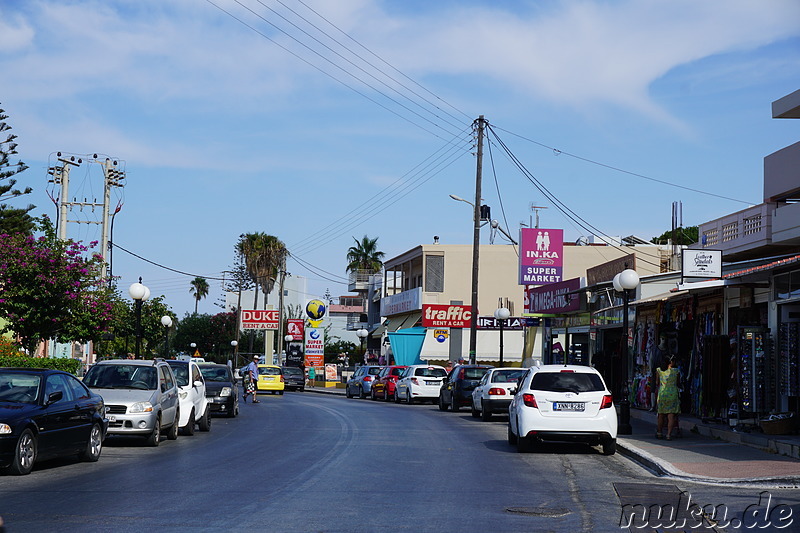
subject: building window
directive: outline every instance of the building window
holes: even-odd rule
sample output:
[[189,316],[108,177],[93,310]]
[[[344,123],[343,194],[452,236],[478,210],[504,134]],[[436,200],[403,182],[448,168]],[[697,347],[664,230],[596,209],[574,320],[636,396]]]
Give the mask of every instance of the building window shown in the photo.
[[425,258],[425,292],[444,292],[444,256],[440,255],[427,255]]

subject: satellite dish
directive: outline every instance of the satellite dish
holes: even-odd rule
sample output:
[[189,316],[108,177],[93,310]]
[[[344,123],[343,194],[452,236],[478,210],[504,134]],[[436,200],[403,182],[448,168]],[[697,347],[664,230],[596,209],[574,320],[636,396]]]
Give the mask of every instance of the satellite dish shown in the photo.
[[576,245],[579,246],[587,246],[589,243],[588,238],[585,236],[580,236],[576,241]]

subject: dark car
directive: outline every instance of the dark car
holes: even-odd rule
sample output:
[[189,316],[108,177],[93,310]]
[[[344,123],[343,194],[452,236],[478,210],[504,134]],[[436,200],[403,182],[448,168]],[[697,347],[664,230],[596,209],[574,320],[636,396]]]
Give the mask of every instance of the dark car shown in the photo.
[[5,467],[11,474],[24,475],[30,473],[36,461],[57,456],[77,455],[83,460],[93,462],[99,459],[108,424],[104,417],[105,405],[101,396],[93,393],[79,380],[71,374],[57,370],[13,368],[0,368],[0,467]]
[[305,391],[305,376],[304,371],[300,367],[288,366],[282,366],[285,386],[285,390]]
[[439,409],[443,411],[449,408],[453,411],[458,411],[461,406],[469,406],[472,402],[472,391],[477,387],[484,375],[493,367],[485,365],[468,365],[458,365],[454,367],[443,381],[439,394],[439,399],[438,401]]
[[239,389],[238,380],[234,377],[233,372],[227,365],[208,363],[199,363],[198,366],[202,375],[205,380],[206,390],[206,396],[210,413],[215,414],[225,415],[232,418],[237,416],[239,411]]

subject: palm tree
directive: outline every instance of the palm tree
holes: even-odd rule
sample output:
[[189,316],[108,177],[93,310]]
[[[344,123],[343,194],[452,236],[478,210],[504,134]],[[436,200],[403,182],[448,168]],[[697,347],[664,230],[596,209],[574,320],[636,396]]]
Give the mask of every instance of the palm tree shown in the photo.
[[347,272],[355,272],[359,270],[365,270],[373,273],[378,271],[382,268],[383,264],[382,260],[385,255],[385,253],[377,249],[377,242],[378,238],[370,239],[365,235],[360,241],[353,237],[357,246],[351,246],[348,250],[346,258],[348,262]]
[[198,306],[200,299],[207,297],[209,290],[209,285],[206,279],[202,277],[197,277],[190,282],[190,294],[194,295],[196,301],[195,304],[195,309],[194,313],[197,314],[198,310]]
[[[236,247],[244,258],[246,268],[253,282],[266,294],[271,293],[277,277],[281,271],[285,270],[286,258],[290,255],[284,243],[276,237],[262,232],[241,235]],[[257,289],[254,302],[254,309],[257,308],[258,291]]]

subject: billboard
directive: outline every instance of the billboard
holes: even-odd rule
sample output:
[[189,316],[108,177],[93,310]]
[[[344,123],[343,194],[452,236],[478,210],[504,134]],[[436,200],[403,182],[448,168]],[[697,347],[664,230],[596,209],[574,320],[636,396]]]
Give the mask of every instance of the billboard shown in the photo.
[[684,249],[682,252],[682,277],[689,277],[718,278],[722,277],[722,252],[719,250],[706,250]]
[[472,315],[471,305],[424,304],[422,305],[422,326],[427,328],[431,327],[442,328],[446,327],[453,328],[469,328]]
[[279,321],[279,310],[251,310],[241,309],[241,325],[242,329],[254,329],[277,330]]
[[287,334],[292,336],[292,340],[298,340],[302,341],[304,338],[304,329],[305,319],[287,319]]
[[306,366],[322,366],[324,362],[324,356],[325,334],[322,328],[309,327],[305,329],[305,352]]
[[559,229],[524,228],[520,229],[520,246],[519,285],[541,285],[561,282],[563,267],[563,230]]

